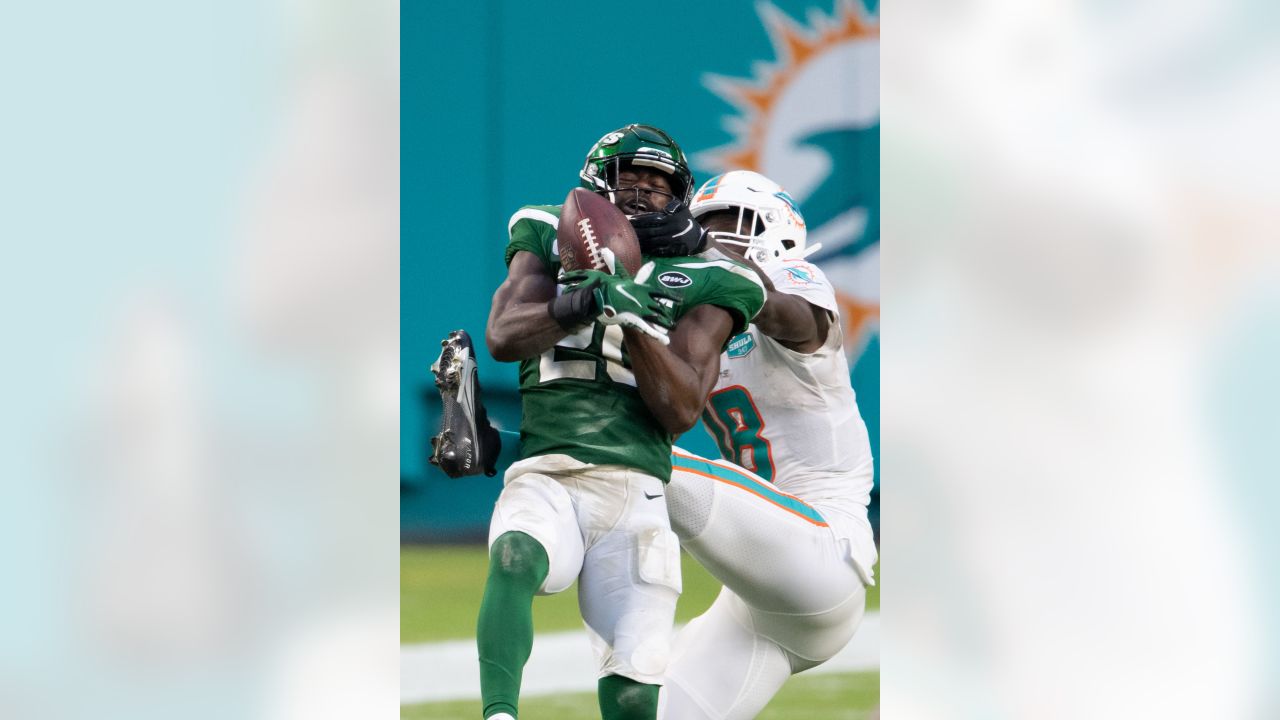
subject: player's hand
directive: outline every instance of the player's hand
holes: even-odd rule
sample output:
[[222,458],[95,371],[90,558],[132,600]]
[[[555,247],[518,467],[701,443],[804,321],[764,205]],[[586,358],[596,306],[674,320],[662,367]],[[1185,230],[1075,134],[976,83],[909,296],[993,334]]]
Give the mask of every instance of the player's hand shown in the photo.
[[669,345],[669,332],[674,324],[674,298],[668,294],[645,284],[653,271],[653,263],[647,263],[634,279],[626,277],[626,269],[619,264],[616,282],[603,284],[595,290],[596,296],[602,310],[598,320],[607,325],[615,324],[633,328],[651,337],[664,345]]
[[705,248],[706,236],[705,231],[692,215],[688,206],[678,200],[673,199],[663,211],[644,213],[630,217],[631,224],[642,247],[657,248],[649,252],[653,255],[679,255],[694,254]]
[[594,270],[577,271],[565,274],[558,282],[571,285],[570,293],[590,292],[593,296],[597,322],[608,325],[620,325],[635,329],[665,345],[669,343],[668,333],[674,324],[674,297],[646,284],[654,269],[653,263],[647,263],[635,278],[630,277],[620,263],[615,268],[616,275]]

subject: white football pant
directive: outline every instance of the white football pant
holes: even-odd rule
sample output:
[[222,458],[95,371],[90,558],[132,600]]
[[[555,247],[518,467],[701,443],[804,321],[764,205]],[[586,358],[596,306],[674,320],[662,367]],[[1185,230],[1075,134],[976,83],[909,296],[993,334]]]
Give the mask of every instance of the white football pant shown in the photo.
[[669,525],[663,482],[654,477],[623,467],[586,465],[560,454],[522,460],[509,468],[491,520],[489,544],[508,531],[524,531],[543,545],[549,557],[549,573],[538,594],[555,594],[579,580],[578,601],[596,655],[600,676],[615,674],[648,684],[661,684],[668,661],[675,608],[680,591],[679,544]]
[[679,632],[666,678],[659,717],[668,720],[733,720],[755,718],[790,675],[816,666],[831,658],[851,640],[866,608],[864,581],[850,558],[850,543],[834,534],[817,508],[782,492],[759,477],[728,462],[706,460],[677,449],[672,479],[666,489],[672,525],[686,550],[726,586],[710,609]]

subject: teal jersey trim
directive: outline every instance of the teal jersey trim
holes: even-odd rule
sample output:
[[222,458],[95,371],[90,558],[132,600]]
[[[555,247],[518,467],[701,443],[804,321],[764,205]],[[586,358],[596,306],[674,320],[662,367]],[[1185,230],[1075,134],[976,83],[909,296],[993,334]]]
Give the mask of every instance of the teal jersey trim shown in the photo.
[[829,526],[818,511],[798,498],[781,492],[768,483],[762,481],[744,471],[730,468],[698,458],[673,452],[671,456],[673,465],[673,473],[682,470],[706,476],[730,484],[757,495],[819,526]]

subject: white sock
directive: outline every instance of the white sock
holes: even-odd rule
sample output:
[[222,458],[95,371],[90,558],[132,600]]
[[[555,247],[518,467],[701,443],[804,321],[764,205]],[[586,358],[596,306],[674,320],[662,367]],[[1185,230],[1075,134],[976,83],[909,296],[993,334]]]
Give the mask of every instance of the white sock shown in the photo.
[[507,713],[498,713],[489,717],[484,720],[517,720],[513,716]]

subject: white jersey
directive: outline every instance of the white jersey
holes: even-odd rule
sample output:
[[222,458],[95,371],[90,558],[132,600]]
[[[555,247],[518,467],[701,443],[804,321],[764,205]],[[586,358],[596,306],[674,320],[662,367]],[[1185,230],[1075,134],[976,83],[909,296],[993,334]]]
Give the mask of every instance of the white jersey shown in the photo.
[[866,510],[873,479],[873,463],[866,428],[857,409],[834,291],[821,270],[799,259],[768,266],[767,273],[778,292],[797,295],[831,312],[833,319],[825,344],[811,355],[794,352],[762,334],[756,324],[732,338],[721,360],[721,374],[705,409],[703,420],[720,447],[725,460],[706,460],[676,448],[666,495],[671,525],[685,550],[725,585],[712,607],[681,629],[665,677],[661,718],[738,720],[756,717],[789,676],[824,663],[846,646],[864,616],[866,586],[874,584],[873,568],[877,553]]
[[797,353],[761,333],[754,324],[732,340],[721,358],[721,373],[702,418],[727,459],[773,483],[779,489],[822,509],[840,536],[862,535],[866,529],[866,509],[873,484],[873,461],[866,427],[859,413],[850,380],[850,369],[843,348],[843,329],[833,288],[819,268],[800,259],[772,263],[765,269],[778,292],[797,295],[834,315],[825,345],[812,354]]

